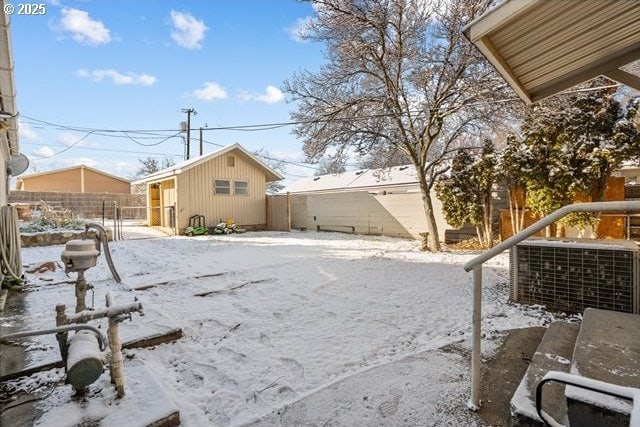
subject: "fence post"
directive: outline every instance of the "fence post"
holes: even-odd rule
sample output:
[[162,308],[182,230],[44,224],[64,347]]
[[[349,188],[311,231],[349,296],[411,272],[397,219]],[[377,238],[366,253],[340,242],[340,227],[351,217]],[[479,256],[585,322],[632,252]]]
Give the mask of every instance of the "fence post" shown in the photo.
[[102,203],[102,225],[104,228],[105,222],[106,204],[106,202],[103,198]]
[[291,231],[292,222],[291,211],[291,196],[290,192],[287,192],[286,196],[287,204],[287,231]]
[[113,240],[117,240],[117,201],[114,201],[113,204],[114,204],[113,213]]

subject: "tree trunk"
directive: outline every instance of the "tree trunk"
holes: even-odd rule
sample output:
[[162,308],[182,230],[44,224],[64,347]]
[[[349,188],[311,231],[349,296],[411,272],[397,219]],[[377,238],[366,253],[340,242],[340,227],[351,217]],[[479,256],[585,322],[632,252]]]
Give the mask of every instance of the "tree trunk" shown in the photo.
[[429,186],[427,185],[426,178],[423,171],[418,170],[418,174],[424,210],[425,211],[426,225],[428,236],[428,250],[432,252],[438,252],[441,248],[436,221],[435,220]]
[[484,226],[476,225],[476,231],[480,245],[482,246],[480,247],[486,248],[486,242],[485,235]]
[[492,189],[492,185],[489,185],[486,189],[483,209],[484,219],[485,235],[486,247],[489,248],[493,246],[493,204]]
[[513,200],[513,196],[511,188],[507,188],[507,192],[509,208],[510,219],[512,230],[512,234],[516,235],[517,231],[517,222],[518,220],[517,215],[519,214],[517,210],[517,202]]

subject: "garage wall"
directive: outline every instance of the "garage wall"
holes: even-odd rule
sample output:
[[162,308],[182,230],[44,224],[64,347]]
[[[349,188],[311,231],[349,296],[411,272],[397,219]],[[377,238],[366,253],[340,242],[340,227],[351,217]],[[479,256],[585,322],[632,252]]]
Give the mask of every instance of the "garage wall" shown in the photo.
[[[369,234],[411,238],[419,238],[419,233],[426,231],[426,222],[420,193],[401,193],[373,195],[365,191],[355,192],[297,195],[291,195],[291,204],[292,228],[329,231],[354,232],[360,234]],[[433,193],[433,204],[440,237],[444,242],[444,233],[446,228],[451,228],[446,222],[441,212],[441,205]]]

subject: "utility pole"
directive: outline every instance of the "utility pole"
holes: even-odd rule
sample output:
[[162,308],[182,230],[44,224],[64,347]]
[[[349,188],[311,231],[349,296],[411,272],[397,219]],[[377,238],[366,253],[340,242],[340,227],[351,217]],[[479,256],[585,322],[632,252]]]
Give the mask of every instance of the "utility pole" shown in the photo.
[[189,108],[187,109],[183,109],[181,110],[182,112],[187,114],[187,123],[186,150],[186,159],[187,161],[190,157],[190,141],[191,119],[191,114],[196,115],[197,115],[197,111],[193,108]]
[[204,155],[203,154],[203,128],[201,127],[199,128],[200,144],[200,156]]

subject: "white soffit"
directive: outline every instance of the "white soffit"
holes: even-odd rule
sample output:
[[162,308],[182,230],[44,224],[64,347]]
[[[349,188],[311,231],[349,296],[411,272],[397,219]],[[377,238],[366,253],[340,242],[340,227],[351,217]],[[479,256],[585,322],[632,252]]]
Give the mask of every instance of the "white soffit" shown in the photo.
[[510,0],[500,4],[475,20],[465,28],[465,34],[482,52],[523,100],[529,104],[601,75],[640,91],[640,77],[624,71],[620,67],[640,59],[640,0]]

